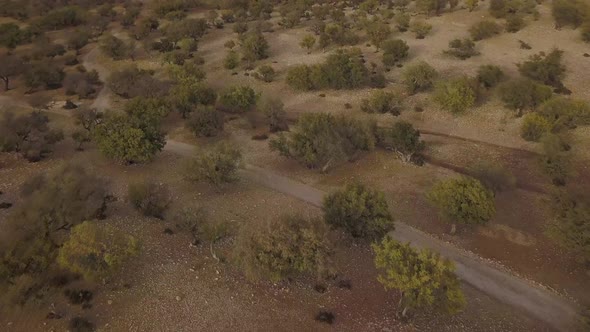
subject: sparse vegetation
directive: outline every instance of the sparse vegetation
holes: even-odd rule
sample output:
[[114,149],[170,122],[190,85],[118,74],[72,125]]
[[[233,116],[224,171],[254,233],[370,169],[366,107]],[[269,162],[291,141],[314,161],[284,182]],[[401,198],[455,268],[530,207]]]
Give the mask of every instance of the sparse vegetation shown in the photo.
[[477,23],[470,27],[469,32],[473,41],[477,41],[489,38],[500,33],[502,29],[500,28],[502,27],[493,21],[485,20]]
[[430,33],[432,29],[432,25],[429,24],[424,21],[419,21],[414,20],[410,25],[410,31],[414,33],[416,37],[416,39],[423,39]]

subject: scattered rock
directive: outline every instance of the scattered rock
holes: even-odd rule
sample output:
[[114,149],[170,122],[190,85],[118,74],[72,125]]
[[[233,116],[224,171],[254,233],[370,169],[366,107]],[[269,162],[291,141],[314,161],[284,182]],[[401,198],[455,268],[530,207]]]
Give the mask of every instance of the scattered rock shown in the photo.
[[350,280],[339,280],[337,284],[338,287],[342,289],[352,289],[352,284]]
[[326,323],[332,325],[335,319],[335,315],[333,313],[326,311],[321,311],[315,316],[315,320],[319,321],[320,322]]
[[176,301],[180,301],[181,299],[181,297],[179,296],[177,296],[175,297]]
[[108,305],[112,305],[113,301],[112,300],[108,300],[107,303]]
[[53,311],[49,312],[46,316],[46,319],[61,319],[62,317],[62,316],[58,314]]
[[11,207],[12,207],[13,204],[11,203],[6,202],[2,202],[1,204],[0,202],[0,209],[7,209]]
[[327,287],[324,285],[320,284],[316,284],[314,287],[314,290],[319,293],[325,293],[327,291]]

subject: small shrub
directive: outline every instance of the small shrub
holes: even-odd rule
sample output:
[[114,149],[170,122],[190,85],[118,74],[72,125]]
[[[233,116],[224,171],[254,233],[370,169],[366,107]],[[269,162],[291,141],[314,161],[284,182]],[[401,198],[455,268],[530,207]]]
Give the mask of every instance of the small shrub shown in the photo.
[[469,58],[480,54],[475,48],[475,43],[470,39],[467,38],[462,40],[458,39],[452,40],[449,44],[449,50],[444,51],[444,53],[453,56],[462,60],[468,59]]
[[395,116],[400,115],[402,108],[402,99],[399,94],[377,90],[372,93],[370,98],[361,100],[361,111],[369,113],[389,113]]
[[381,238],[390,231],[394,229],[394,220],[391,214],[383,193],[369,188],[359,183],[345,185],[343,189],[332,193],[325,197],[323,205],[324,219],[328,225],[335,227],[342,228],[348,233],[354,237],[376,240]]
[[211,137],[216,136],[219,132],[223,131],[224,123],[223,115],[213,107],[209,106],[200,106],[193,112],[192,112],[186,124],[187,128],[188,128],[198,137]]
[[268,82],[272,82],[275,78],[276,77],[276,73],[272,66],[266,65],[263,66],[259,67],[257,73],[256,78],[268,83]]
[[138,241],[133,237],[122,233],[113,227],[108,225],[100,225],[94,222],[90,222],[86,221],[72,228],[70,237],[59,250],[57,260],[60,266],[74,273],[79,273],[86,279],[92,281],[97,281],[104,280],[109,277],[121,267],[121,265],[131,257],[137,255],[139,248]]
[[240,62],[239,56],[237,52],[233,50],[229,50],[225,58],[223,63],[225,68],[229,70],[236,69]]
[[498,164],[486,163],[482,162],[475,165],[471,170],[473,177],[477,179],[486,187],[496,193],[511,190],[516,187],[516,178],[510,171]]
[[226,143],[219,143],[211,149],[203,152],[187,164],[185,175],[187,179],[195,182],[206,181],[219,188],[222,184],[234,182],[238,180],[237,171],[242,159],[242,155],[240,150]]
[[404,59],[408,56],[409,47],[405,41],[398,39],[393,40],[389,40],[382,43],[381,47],[383,51],[383,56],[382,61],[385,66],[394,66],[398,62]]
[[297,216],[285,216],[269,219],[263,222],[253,223],[243,227],[240,231],[234,251],[234,256],[237,262],[245,271],[247,277],[254,280],[259,279],[268,279],[275,282],[303,274],[312,274],[319,278],[325,276],[329,270],[329,258],[332,252],[332,246],[326,237],[328,230],[325,224],[320,220],[314,220]]
[[573,99],[562,97],[556,97],[550,99],[542,104],[538,111],[538,114],[544,117],[552,124],[552,128],[554,131],[558,131],[562,129],[573,129],[580,125],[590,125],[590,106],[587,101]]
[[525,62],[518,64],[519,72],[524,76],[544,84],[557,88],[563,87],[562,80],[565,77],[566,69],[562,62],[563,51],[554,48],[549,54],[540,53],[532,56]]
[[526,23],[521,15],[519,15],[513,14],[515,15],[511,15],[506,18],[506,31],[512,33],[518,32],[519,31],[523,28],[525,27]]
[[325,311],[321,311],[315,316],[315,320],[316,320],[320,322],[325,323],[330,325],[333,324],[333,323],[335,319],[335,315],[331,312]]
[[499,86],[499,92],[502,100],[508,108],[520,111],[527,109],[534,109],[552,96],[551,88],[547,86],[539,84],[527,78],[520,78],[505,82]]
[[544,155],[540,159],[542,170],[551,180],[554,186],[564,186],[566,183],[568,178],[572,173],[571,156],[568,152],[569,146],[562,138],[554,134],[546,134],[541,139],[541,143]]
[[154,217],[160,219],[164,219],[164,214],[167,210],[171,202],[170,194],[168,188],[164,185],[158,184],[151,182],[144,181],[141,182],[130,184],[128,188],[128,199],[132,206],[146,216]]
[[533,48],[527,43],[521,40],[518,40],[520,47],[520,49],[529,50]]
[[85,318],[81,317],[75,317],[70,320],[69,325],[69,329],[73,332],[94,332],[95,330],[95,326],[92,322]]
[[88,290],[80,289],[67,289],[64,291],[64,295],[67,299],[69,303],[73,305],[82,305],[87,304],[91,302],[93,298],[93,292]]
[[432,25],[429,24],[423,21],[413,21],[410,26],[410,30],[416,35],[416,39],[423,39],[429,34],[432,29]]
[[198,241],[198,236],[203,226],[207,222],[208,216],[207,211],[203,208],[184,208],[179,211],[173,215],[172,220],[178,230],[180,231],[189,233],[192,237],[193,244],[196,244]]
[[535,113],[528,113],[524,118],[523,122],[521,126],[521,137],[528,141],[539,141],[544,134],[548,133],[551,129],[551,123],[547,119],[540,115]]
[[402,81],[409,93],[413,94],[418,92],[423,91],[430,89],[433,85],[434,81],[438,75],[435,69],[427,63],[422,61],[406,67],[402,74]]
[[494,87],[501,82],[504,77],[504,73],[499,67],[492,65],[484,65],[480,66],[478,70],[477,81],[481,84],[486,88],[490,88]]
[[408,30],[410,26],[410,24],[411,18],[409,14],[404,12],[398,12],[395,16],[394,21],[395,19],[396,27],[400,32],[404,32]]
[[500,25],[492,21],[486,20],[479,22],[470,27],[469,31],[472,39],[475,41],[477,41],[489,38],[500,33],[502,29]]
[[434,100],[440,104],[442,108],[456,114],[462,113],[474,105],[478,97],[478,92],[477,85],[473,79],[464,76],[459,78],[453,79],[438,83],[435,90]]
[[580,27],[584,22],[586,18],[585,16],[590,10],[590,6],[582,0],[553,0],[552,3],[552,15],[555,20],[556,26],[561,27],[571,25],[574,29]]
[[267,118],[269,123],[269,128],[271,132],[287,131],[289,127],[287,122],[286,113],[284,109],[284,105],[280,99],[270,98],[261,103],[260,109]]

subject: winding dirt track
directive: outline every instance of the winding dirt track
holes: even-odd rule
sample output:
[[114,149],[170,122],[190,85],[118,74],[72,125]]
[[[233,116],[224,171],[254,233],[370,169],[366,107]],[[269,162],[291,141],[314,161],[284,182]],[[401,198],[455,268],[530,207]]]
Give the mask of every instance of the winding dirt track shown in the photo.
[[[457,274],[461,280],[504,303],[512,306],[546,323],[557,330],[567,332],[582,330],[578,322],[579,308],[573,303],[555,294],[514,275],[504,269],[489,264],[476,255],[434,238],[402,222],[397,222],[395,230],[389,234],[395,239],[402,242],[410,242],[414,248],[429,248],[454,261]],[[326,193],[305,184],[256,166],[246,165],[241,171],[241,176],[249,180],[274,190],[299,199],[312,205],[321,208],[323,199]],[[195,147],[188,144],[169,140],[164,150],[188,157],[194,156]]]
[[[389,233],[394,239],[404,242],[410,242],[413,247],[420,248],[429,248],[436,251],[455,262],[457,275],[465,282],[506,304],[510,305],[536,318],[557,330],[567,332],[580,330],[578,315],[579,309],[577,305],[553,293],[516,276],[503,269],[483,260],[475,254],[464,251],[450,244],[434,238],[402,222],[397,222],[395,231]],[[323,198],[326,193],[315,188],[265,169],[250,165],[246,165],[239,171],[242,177],[271,189],[299,199],[317,207],[321,207]],[[185,143],[169,140],[164,150],[183,156],[190,157],[194,156],[195,147]],[[109,74],[109,70],[96,62],[97,50],[96,48],[84,57],[84,64],[87,68],[97,70],[104,83]],[[110,93],[105,85],[94,102],[92,106],[100,110],[108,109],[110,105]],[[15,103],[8,98],[0,98],[0,104],[5,106],[10,103]]]

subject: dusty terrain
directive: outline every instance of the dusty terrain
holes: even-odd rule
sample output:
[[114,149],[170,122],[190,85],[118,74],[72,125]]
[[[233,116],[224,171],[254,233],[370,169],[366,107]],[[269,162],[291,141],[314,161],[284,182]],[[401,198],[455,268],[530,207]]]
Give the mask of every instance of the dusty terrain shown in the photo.
[[[206,185],[187,183],[179,173],[185,159],[168,151],[160,154],[152,164],[137,166],[114,165],[102,157],[91,147],[84,152],[75,152],[69,139],[47,160],[32,165],[10,154],[0,154],[0,189],[3,200],[18,203],[18,186],[31,175],[47,171],[63,161],[77,161],[110,178],[112,190],[119,199],[110,209],[108,222],[137,236],[142,242],[142,255],[112,284],[96,287],[92,308],[85,310],[69,305],[58,293],[52,302],[7,310],[7,315],[0,315],[0,325],[8,331],[60,331],[65,329],[67,319],[80,313],[91,318],[103,331],[201,331],[253,330],[302,331],[330,330],[347,331],[551,331],[549,327],[466,285],[467,311],[451,318],[433,313],[420,314],[407,323],[396,317],[398,294],[384,291],[377,281],[370,251],[366,243],[351,243],[337,233],[338,253],[336,260],[341,280],[350,280],[352,289],[340,288],[335,280],[323,294],[315,290],[313,280],[298,280],[286,284],[250,283],[230,264],[218,263],[212,258],[207,246],[192,247],[186,234],[165,235],[162,230],[175,227],[169,223],[140,217],[123,201],[127,184],[137,179],[155,176],[172,187],[175,194],[174,207],[191,204],[206,206],[215,222],[230,222],[233,234],[243,223],[291,211],[316,215],[319,209],[294,198],[273,191],[246,179],[219,192]],[[246,163],[262,167],[323,191],[329,191],[351,180],[360,180],[385,192],[396,219],[441,239],[503,265],[517,274],[550,288],[583,305],[590,305],[589,272],[569,254],[549,241],[543,231],[549,216],[547,205],[551,185],[538,166],[536,145],[519,137],[520,118],[504,108],[496,96],[489,96],[486,104],[458,118],[440,110],[424,93],[407,97],[407,109],[398,119],[388,115],[378,116],[380,125],[388,125],[399,119],[406,119],[424,131],[431,162],[421,167],[402,163],[391,154],[378,150],[325,174],[309,170],[270,151],[267,142],[249,139],[255,134],[267,131],[244,118],[228,121],[224,135],[216,139],[197,139],[174,117],[166,124],[170,139],[201,146],[220,139],[228,139],[243,149]],[[478,43],[479,56],[463,61],[452,59],[442,54],[450,39],[467,36],[466,27],[488,15],[482,4],[477,12],[469,13],[464,9],[429,19],[434,31],[425,40],[416,40],[409,32],[393,34],[409,43],[411,57],[403,63],[424,59],[440,71],[444,77],[473,73],[480,64],[496,64],[512,76],[516,76],[516,63],[535,53],[557,47],[565,50],[565,63],[569,69],[565,82],[575,98],[590,100],[590,59],[581,55],[589,49],[571,29],[555,30],[548,6],[540,6],[541,17],[516,34],[506,33]],[[220,89],[233,84],[249,84],[264,95],[280,96],[291,120],[306,112],[347,112],[363,116],[359,109],[360,100],[370,94],[370,88],[351,91],[329,91],[302,93],[294,91],[284,83],[286,69],[295,64],[321,62],[330,51],[315,50],[309,55],[297,45],[308,31],[306,26],[264,34],[271,46],[270,57],[259,64],[271,64],[280,73],[275,83],[261,83],[240,70],[236,76],[222,67],[225,41],[236,38],[229,23],[223,30],[211,30],[200,43],[198,53],[203,56],[209,84]],[[519,188],[496,197],[498,214],[487,226],[461,229],[455,236],[448,235],[449,227],[426,201],[423,195],[437,180],[455,176],[479,161],[499,161],[518,176]],[[590,129],[579,128],[571,132],[578,147],[578,186],[590,184],[589,159]],[[89,45],[82,51],[86,67],[99,70],[102,78],[122,62],[114,63],[98,54],[96,45]],[[20,88],[0,95],[0,110],[25,111]],[[117,108],[123,103],[104,89],[95,100],[85,102],[97,108]],[[331,327],[313,320],[318,310],[332,311],[337,317]],[[387,89],[400,89],[399,70],[394,69],[386,75],[391,82]],[[66,115],[50,114],[55,124],[68,129],[73,125]],[[373,47],[361,46],[368,62],[381,60]],[[149,57],[136,60],[142,68],[158,68],[160,64]],[[231,236],[219,244],[219,252],[229,255]],[[45,315],[52,310],[65,315],[63,320],[46,320]],[[519,50],[518,39],[531,44],[532,50]],[[54,91],[56,102],[63,102],[63,91]],[[420,113],[412,111],[416,104],[426,110]],[[1,221],[10,210],[0,210]],[[125,34],[116,25],[112,30]],[[55,107],[55,113],[67,112]],[[354,106],[345,110],[346,102]]]

